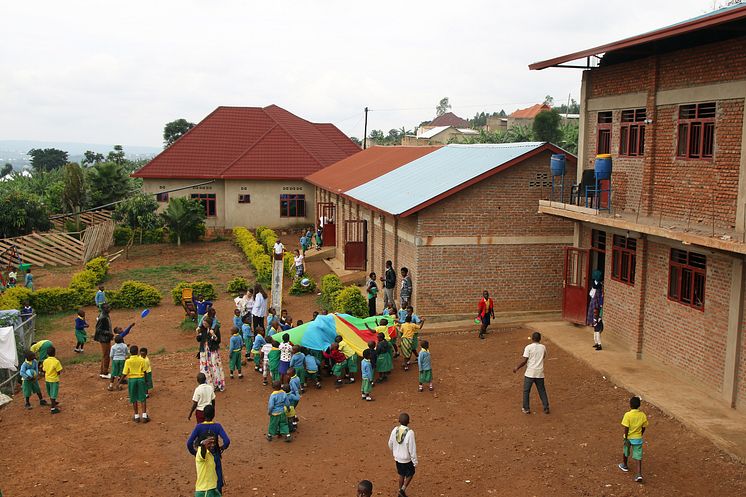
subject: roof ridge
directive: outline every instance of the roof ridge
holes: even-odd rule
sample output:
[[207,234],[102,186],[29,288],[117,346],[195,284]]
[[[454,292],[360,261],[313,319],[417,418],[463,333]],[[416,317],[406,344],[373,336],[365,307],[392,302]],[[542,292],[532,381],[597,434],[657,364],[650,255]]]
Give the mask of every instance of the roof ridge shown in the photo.
[[[314,159],[318,165],[323,167],[324,165],[320,159],[302,143],[284,126],[265,111],[265,109],[262,109],[269,118],[278,126],[296,143]],[[344,150],[340,149],[336,144],[330,140],[315,127],[315,123],[313,123],[297,116],[284,109],[281,109],[296,117],[307,122],[321,135],[324,140],[332,145],[340,152],[344,153]]]

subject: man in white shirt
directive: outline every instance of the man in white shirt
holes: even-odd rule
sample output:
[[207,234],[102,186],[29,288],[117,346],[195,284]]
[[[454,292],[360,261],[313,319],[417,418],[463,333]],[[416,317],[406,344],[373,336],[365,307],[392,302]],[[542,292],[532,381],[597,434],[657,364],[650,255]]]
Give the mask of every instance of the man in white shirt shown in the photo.
[[196,412],[197,423],[201,423],[205,421],[204,412],[204,408],[208,405],[215,406],[215,395],[213,386],[206,383],[206,375],[203,373],[198,373],[197,378],[198,385],[194,391],[192,408],[187,419],[191,419],[192,414]]
[[532,343],[526,346],[523,353],[523,360],[512,370],[515,373],[524,366],[526,366],[524,381],[523,398],[523,405],[522,412],[530,415],[529,397],[532,385],[536,384],[537,390],[543,405],[544,414],[549,414],[550,410],[544,383],[544,361],[547,355],[546,348],[541,342],[541,333],[535,332],[531,335]]
[[274,249],[273,248],[274,254],[274,259],[277,260],[283,260],[285,249],[284,245],[281,243],[279,239],[275,242]]
[[391,433],[388,444],[396,463],[397,470],[399,477],[399,497],[406,497],[406,489],[411,482],[414,476],[416,467],[418,463],[416,451],[415,434],[408,426],[409,422],[409,416],[406,412],[399,415],[399,426],[395,427]]

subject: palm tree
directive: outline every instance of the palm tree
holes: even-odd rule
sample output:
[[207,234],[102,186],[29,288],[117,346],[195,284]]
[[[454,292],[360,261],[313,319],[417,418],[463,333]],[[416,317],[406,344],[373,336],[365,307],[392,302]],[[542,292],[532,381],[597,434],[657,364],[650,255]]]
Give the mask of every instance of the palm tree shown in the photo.
[[171,238],[177,242],[177,246],[181,246],[181,241],[193,241],[199,238],[205,231],[204,218],[205,220],[205,210],[203,206],[199,201],[188,199],[184,197],[178,197],[173,199],[169,202],[168,206],[161,215],[165,225],[169,228]]

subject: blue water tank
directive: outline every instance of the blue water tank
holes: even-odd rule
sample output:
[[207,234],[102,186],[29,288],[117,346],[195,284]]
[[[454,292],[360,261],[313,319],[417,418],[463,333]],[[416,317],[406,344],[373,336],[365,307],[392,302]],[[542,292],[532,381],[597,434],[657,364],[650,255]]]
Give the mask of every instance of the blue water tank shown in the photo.
[[600,154],[596,156],[594,167],[595,175],[597,180],[606,180],[610,179],[612,171],[612,159],[610,154]]
[[565,174],[566,166],[566,156],[563,154],[552,154],[550,161],[550,168],[552,176],[561,176]]

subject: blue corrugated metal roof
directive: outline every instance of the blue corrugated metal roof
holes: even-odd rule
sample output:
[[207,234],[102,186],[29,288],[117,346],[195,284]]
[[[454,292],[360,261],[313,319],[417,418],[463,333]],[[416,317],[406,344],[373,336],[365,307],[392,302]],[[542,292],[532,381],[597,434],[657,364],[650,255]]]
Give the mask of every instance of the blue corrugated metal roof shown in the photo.
[[518,143],[465,145],[461,144],[450,144],[357,187],[347,191],[346,195],[380,210],[396,215],[402,214],[483,174],[543,146],[545,142],[520,142]]

